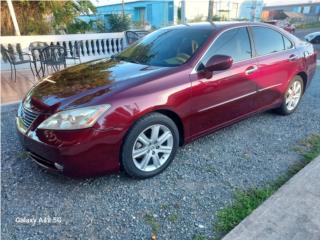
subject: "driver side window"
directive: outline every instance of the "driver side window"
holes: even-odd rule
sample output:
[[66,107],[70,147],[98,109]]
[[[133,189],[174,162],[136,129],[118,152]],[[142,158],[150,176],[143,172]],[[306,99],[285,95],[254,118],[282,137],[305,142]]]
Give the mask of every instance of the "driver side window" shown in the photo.
[[244,60],[250,59],[252,56],[252,52],[248,32],[246,27],[241,27],[239,28],[231,29],[221,34],[214,42],[202,60],[202,64],[205,65],[210,58],[215,55],[226,55],[232,57],[233,62],[238,62]]

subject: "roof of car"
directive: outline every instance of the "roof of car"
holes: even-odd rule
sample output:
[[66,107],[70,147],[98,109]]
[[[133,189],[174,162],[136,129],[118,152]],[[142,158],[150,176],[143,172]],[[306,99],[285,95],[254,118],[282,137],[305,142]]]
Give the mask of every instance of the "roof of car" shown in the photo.
[[267,24],[255,22],[239,21],[220,21],[218,22],[206,22],[190,23],[177,25],[169,27],[170,28],[174,28],[176,29],[188,27],[188,28],[203,29],[214,29],[218,30],[225,29],[238,26],[258,25],[264,26]]
[[191,23],[176,25],[163,28],[166,29],[180,29],[187,28],[196,29],[211,30],[215,32],[221,32],[228,29],[236,27],[247,26],[259,26],[271,28],[276,30],[297,44],[301,41],[300,39],[284,30],[274,25],[266,23],[259,22],[237,21],[228,21],[210,22],[206,21],[208,22],[203,22]]

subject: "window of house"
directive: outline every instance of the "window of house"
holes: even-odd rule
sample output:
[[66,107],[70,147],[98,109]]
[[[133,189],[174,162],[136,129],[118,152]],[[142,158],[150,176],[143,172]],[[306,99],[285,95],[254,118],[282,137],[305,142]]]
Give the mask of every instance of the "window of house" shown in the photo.
[[309,14],[310,12],[310,6],[305,6],[303,9],[303,14]]

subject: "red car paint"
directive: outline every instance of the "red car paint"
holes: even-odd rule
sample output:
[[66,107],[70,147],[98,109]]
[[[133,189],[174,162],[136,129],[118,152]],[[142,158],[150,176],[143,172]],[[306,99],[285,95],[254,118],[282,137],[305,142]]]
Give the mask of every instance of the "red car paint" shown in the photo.
[[[258,112],[280,106],[289,82],[295,75],[300,74],[304,79],[306,88],[310,83],[316,68],[316,57],[312,45],[302,42],[285,31],[273,26],[257,23],[220,23],[214,24],[205,23],[201,24],[176,26],[171,28],[212,28],[212,35],[188,62],[178,67],[155,67],[108,59],[89,62],[74,66],[58,72],[32,89],[23,101],[23,106],[41,113],[25,133],[18,131],[22,144],[38,163],[50,170],[60,172],[52,163],[58,163],[64,167],[63,174],[74,177],[81,177],[94,176],[120,170],[120,156],[123,140],[131,126],[139,119],[150,112],[158,111],[171,117],[178,124],[181,137],[181,144],[187,143],[199,137],[231,124]],[[294,45],[292,49],[260,57],[256,57],[233,64],[230,69],[209,74],[195,71],[195,67],[212,42],[223,32],[231,28],[256,26],[256,25],[274,29],[290,39]],[[91,106],[106,103],[111,104],[111,108],[100,118],[93,127],[88,129],[63,131],[38,129],[39,124],[54,113],[65,109]],[[250,75],[245,72],[256,66],[259,68]],[[293,61],[287,60],[294,55]]]

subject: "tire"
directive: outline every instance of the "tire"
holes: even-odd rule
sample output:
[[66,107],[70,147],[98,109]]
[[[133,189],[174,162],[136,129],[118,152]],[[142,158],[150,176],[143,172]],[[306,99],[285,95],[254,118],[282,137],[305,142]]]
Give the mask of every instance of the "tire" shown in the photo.
[[121,155],[121,163],[124,170],[128,175],[134,178],[140,178],[140,179],[152,177],[162,172],[166,168],[168,167],[174,158],[179,145],[179,133],[176,124],[168,117],[159,113],[151,113],[138,120],[128,132],[123,143]]
[[[282,105],[278,108],[277,107],[276,112],[282,115],[288,115],[294,112],[297,108],[300,102],[304,92],[304,84],[303,79],[299,76],[295,76],[291,81],[283,97],[283,101]],[[296,93],[295,97],[292,97],[294,95],[291,95],[291,98],[290,97],[290,91],[291,89],[291,93],[294,88],[294,86],[300,86],[300,91]],[[290,98],[291,99],[295,99],[295,103],[292,105],[288,103],[289,99]]]

